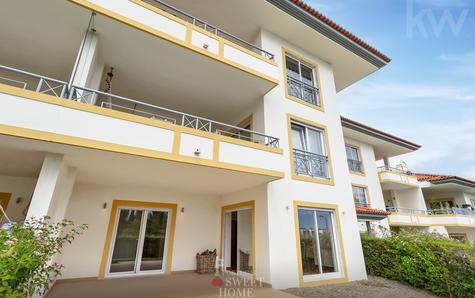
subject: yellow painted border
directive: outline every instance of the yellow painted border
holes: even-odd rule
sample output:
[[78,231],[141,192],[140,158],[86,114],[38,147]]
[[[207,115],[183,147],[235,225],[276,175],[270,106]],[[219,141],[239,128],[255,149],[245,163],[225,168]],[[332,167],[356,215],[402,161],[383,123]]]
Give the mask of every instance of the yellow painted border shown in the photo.
[[[222,54],[217,55],[211,52],[202,49],[191,44],[191,32],[186,34],[185,40],[181,40],[155,29],[140,22],[131,19],[100,6],[85,0],[67,0],[73,3],[96,12],[107,17],[111,18],[124,24],[152,35],[163,39],[211,58],[260,78],[270,82],[277,86],[278,80],[262,73],[256,71],[250,68],[224,58]],[[158,9],[148,4],[138,0],[129,0],[139,5],[151,10],[169,19],[186,26],[188,31],[193,29],[200,28],[191,24],[190,24],[185,21],[166,12]]]
[[391,215],[395,215],[408,216],[414,217],[417,221],[417,218],[424,217],[467,217],[474,218],[473,216],[467,215],[450,214],[444,215],[443,214],[437,215],[427,215],[423,214],[417,215],[406,213],[396,212],[392,212],[388,217],[388,224],[392,226],[411,226],[430,227],[434,226],[455,227],[475,227],[475,224],[467,224],[459,223],[461,224],[455,223],[456,224],[451,223],[447,224],[440,223],[434,224],[426,223],[428,224],[422,224],[418,222],[410,222],[412,223],[404,222],[392,221],[391,219]]
[[216,140],[229,143],[248,147],[259,150],[271,152],[279,154],[283,154],[283,150],[280,148],[271,147],[261,144],[217,134],[169,123],[155,119],[148,118],[119,111],[113,110],[75,101],[62,99],[54,96],[3,84],[0,83],[0,93],[3,93],[41,102],[78,110],[118,119],[170,130],[177,132],[184,133]]
[[[283,154],[283,150],[279,148],[263,148],[267,146],[207,132],[184,127],[156,120],[94,106],[82,103],[56,98],[56,97],[2,84],[0,84],[0,93],[8,94],[42,102],[52,104],[114,118],[171,130],[175,132],[173,144],[173,152],[169,153],[100,141],[36,130],[6,125],[0,125],[0,134],[62,144],[95,149],[106,151],[181,162],[198,165],[270,176],[280,178],[284,177],[284,173],[279,171],[270,170],[251,167],[223,162],[218,161],[219,142],[225,142],[271,152],[279,154]],[[214,148],[213,156],[216,160],[199,159],[191,157],[179,155],[180,134],[183,133],[205,137],[214,140]]]
[[470,244],[467,234],[468,233],[448,233],[450,239],[451,236],[460,236],[464,237],[464,243],[466,244]]
[[98,279],[105,279],[105,272],[109,255],[114,227],[115,225],[115,220],[117,212],[117,208],[120,206],[139,207],[156,208],[171,209],[172,216],[170,230],[168,246],[167,259],[167,267],[165,271],[166,274],[170,274],[171,272],[172,259],[173,255],[177,210],[177,204],[166,203],[152,202],[137,201],[121,200],[113,200],[109,220],[103,251],[99,272]]
[[[364,162],[363,163],[362,152],[361,147],[350,143],[349,142],[345,142],[345,146],[351,147],[357,150],[358,158],[360,159],[359,161],[361,162],[362,172],[355,172],[350,170],[349,168],[350,174],[355,175],[362,176],[366,176]],[[346,148],[345,149],[346,151]],[[348,157],[347,158],[348,160]]]
[[[331,156],[331,150],[329,145],[328,134],[328,130],[326,126],[309,120],[304,119],[295,115],[287,114],[288,138],[289,151],[290,161],[291,175],[292,179],[297,180],[303,181],[323,184],[328,185],[334,185],[333,172],[333,168]],[[316,178],[298,175],[295,172],[294,160],[293,151],[292,134],[291,127],[292,120],[323,130],[325,149],[328,156],[329,179]]]
[[225,234],[224,228],[224,224],[225,213],[231,211],[243,208],[250,207],[252,210],[252,255],[253,273],[253,278],[256,278],[256,243],[255,230],[256,232],[255,223],[255,202],[253,199],[252,201],[248,201],[236,203],[235,204],[227,205],[221,207],[221,221],[220,254],[220,258],[223,259],[223,250],[224,232]]
[[[324,100],[323,91],[321,87],[320,70],[319,65],[316,63],[293,52],[285,48],[282,48],[282,61],[283,75],[284,75],[283,79],[285,83],[284,85],[285,91],[285,97],[288,99],[314,109],[324,112]],[[286,64],[286,56],[287,54],[297,60],[303,61],[304,63],[309,65],[313,67],[314,69],[317,81],[316,81],[319,92],[320,106],[314,105],[294,96],[290,95],[288,91],[287,73]]]
[[[348,277],[347,266],[343,242],[342,232],[341,228],[338,205],[312,202],[300,201],[293,201],[294,210],[295,234],[297,255],[298,267],[299,283],[299,287],[309,287],[321,285],[326,285],[344,283],[348,282]],[[301,256],[300,237],[299,229],[298,212],[298,207],[310,208],[325,209],[333,211],[335,215],[335,219],[336,227],[338,232],[338,236],[340,252],[340,258],[343,271],[343,277],[328,279],[306,282],[304,280]]]

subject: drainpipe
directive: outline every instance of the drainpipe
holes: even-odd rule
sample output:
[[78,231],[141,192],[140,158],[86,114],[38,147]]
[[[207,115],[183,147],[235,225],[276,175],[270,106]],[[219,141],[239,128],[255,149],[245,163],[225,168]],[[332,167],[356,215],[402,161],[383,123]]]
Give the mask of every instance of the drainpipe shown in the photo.
[[371,223],[370,221],[366,221],[367,234],[370,236],[371,236]]
[[389,158],[387,157],[383,157],[383,160],[385,169],[389,170],[390,168]]

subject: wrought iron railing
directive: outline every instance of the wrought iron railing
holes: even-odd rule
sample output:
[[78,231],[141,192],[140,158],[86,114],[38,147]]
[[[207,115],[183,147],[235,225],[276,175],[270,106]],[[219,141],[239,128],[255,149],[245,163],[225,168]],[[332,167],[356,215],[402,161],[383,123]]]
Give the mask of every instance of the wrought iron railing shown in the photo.
[[274,54],[270,53],[244,40],[217,27],[199,19],[171,5],[159,0],[142,0],[145,2],[155,7],[171,14],[177,17],[201,28],[209,32],[221,37],[245,48],[249,50],[265,57],[271,60],[274,60]]
[[296,97],[316,106],[320,106],[320,102],[319,89],[315,87],[304,82],[294,78],[288,75],[287,78],[287,85],[288,95]]
[[349,170],[352,172],[359,173],[363,173],[362,164],[362,162],[358,160],[351,159],[347,159]]
[[294,165],[295,174],[300,175],[329,179],[328,166],[328,158],[329,157],[297,149],[293,149]]
[[[0,65],[0,79],[6,83],[15,81],[16,86],[21,83],[22,88],[58,97],[88,104],[101,106],[101,107],[120,111],[161,121],[227,136],[265,145],[271,147],[279,147],[279,139],[265,134],[197,116],[139,101],[125,97],[87,88],[72,85],[69,90],[67,82],[62,81],[35,74],[9,67]],[[5,80],[7,73],[13,73],[15,76],[15,80]],[[21,76],[25,77],[25,81],[17,80],[17,76]]]

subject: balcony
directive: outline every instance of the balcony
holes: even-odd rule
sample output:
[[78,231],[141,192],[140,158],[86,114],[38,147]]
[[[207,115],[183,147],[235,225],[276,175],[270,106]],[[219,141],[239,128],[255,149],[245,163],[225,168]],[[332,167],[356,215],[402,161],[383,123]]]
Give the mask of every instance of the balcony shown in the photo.
[[329,157],[297,149],[293,149],[294,167],[295,174],[300,175],[306,176],[314,178],[330,179],[329,173],[328,158]]
[[378,168],[378,173],[380,182],[383,190],[398,190],[411,188],[418,187],[419,185],[418,181],[415,175],[407,171],[397,168],[387,166],[383,166]]
[[362,174],[363,172],[362,162],[358,160],[351,159],[347,159],[347,161],[350,172],[355,173],[357,173]]
[[113,19],[177,45],[237,69],[250,75],[255,79],[267,81],[266,88],[270,89],[278,83],[278,70],[274,54],[267,51],[252,43],[225,31],[220,28],[160,0],[118,0],[114,1],[92,0],[70,0],[84,7],[95,11],[99,14]]
[[391,213],[388,218],[389,220],[389,224],[395,226],[460,226],[475,227],[475,211],[467,209],[455,208],[445,209],[427,210],[413,209],[394,207],[388,207],[387,211]]
[[0,122],[11,135],[57,143],[78,145],[105,150],[121,150],[128,153],[214,167],[260,174],[275,178],[282,177],[281,157],[282,151],[279,147],[279,139],[265,134],[186,113],[181,112],[125,97],[73,85],[69,86],[67,82],[0,65]]

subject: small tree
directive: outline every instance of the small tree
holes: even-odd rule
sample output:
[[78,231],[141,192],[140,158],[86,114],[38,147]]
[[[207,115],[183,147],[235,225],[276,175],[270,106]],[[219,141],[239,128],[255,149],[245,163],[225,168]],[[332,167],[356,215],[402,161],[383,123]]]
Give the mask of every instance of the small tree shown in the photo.
[[27,219],[23,224],[15,223],[8,223],[1,227],[0,234],[0,297],[17,298],[35,294],[43,294],[48,290],[54,279],[60,276],[63,265],[54,262],[54,257],[61,254],[63,247],[67,244],[71,244],[75,237],[81,234],[87,229],[87,225],[74,225],[70,220],[65,220],[55,223],[51,221],[49,217],[44,217],[39,219],[31,218]]

